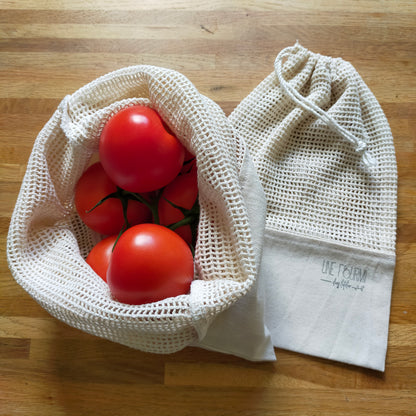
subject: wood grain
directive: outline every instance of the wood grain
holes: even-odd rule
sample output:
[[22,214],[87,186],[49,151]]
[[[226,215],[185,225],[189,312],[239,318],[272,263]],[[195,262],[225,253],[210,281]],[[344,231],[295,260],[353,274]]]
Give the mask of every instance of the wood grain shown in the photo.
[[[0,415],[151,415],[258,416],[367,415],[416,415],[416,109],[416,5],[415,1],[349,0],[293,1],[183,0],[56,0],[0,0],[0,390]],[[393,290],[387,362],[385,374],[280,350],[275,363],[251,363],[235,357],[191,348],[166,356],[143,353],[89,335],[69,327],[51,317],[14,281],[8,269],[5,248],[9,222],[34,140],[62,98],[100,75],[125,66],[145,63],[173,68],[187,76],[201,92],[213,98],[228,114],[272,69],[274,58],[281,49],[296,42],[320,54],[342,57],[353,64],[378,99],[389,120],[395,140],[399,175],[397,250],[397,263]]]

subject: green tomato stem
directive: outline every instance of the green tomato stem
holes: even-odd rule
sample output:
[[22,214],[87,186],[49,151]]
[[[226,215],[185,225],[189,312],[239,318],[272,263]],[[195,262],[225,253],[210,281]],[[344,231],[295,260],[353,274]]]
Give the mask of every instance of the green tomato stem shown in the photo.
[[193,223],[194,223],[197,218],[196,217],[192,215],[193,216],[189,216],[185,217],[181,220],[175,223],[171,224],[166,227],[170,228],[173,231],[182,226],[189,225]]
[[122,193],[128,197],[129,198],[134,199],[144,204],[150,210],[155,224],[160,224],[160,221],[158,211],[158,204],[159,196],[157,196],[154,200],[150,201],[146,200],[142,195],[128,191],[122,190]]
[[91,212],[96,208],[106,201],[107,200],[111,198],[119,198],[119,196],[118,192],[115,192],[108,195],[95,204],[92,208],[86,211],[86,213],[90,213]]

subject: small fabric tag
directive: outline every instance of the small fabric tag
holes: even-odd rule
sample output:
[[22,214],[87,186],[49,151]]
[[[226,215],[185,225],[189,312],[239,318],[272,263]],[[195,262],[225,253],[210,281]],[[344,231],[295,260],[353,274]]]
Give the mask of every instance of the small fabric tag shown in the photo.
[[325,241],[291,235],[285,233],[267,230],[260,273],[266,284],[266,325],[271,333],[273,343],[276,347],[378,370],[384,371],[388,332],[391,293],[395,262],[395,256],[372,252],[340,245]]

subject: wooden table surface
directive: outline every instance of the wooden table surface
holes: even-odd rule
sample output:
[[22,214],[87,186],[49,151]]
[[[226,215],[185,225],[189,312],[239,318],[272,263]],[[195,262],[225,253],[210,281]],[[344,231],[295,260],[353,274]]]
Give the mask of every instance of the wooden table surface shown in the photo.
[[[138,415],[142,416],[183,415],[231,416],[236,415],[332,415],[416,415],[416,155],[415,151],[416,111],[415,67],[416,63],[416,2],[371,0],[272,1],[204,0],[56,0],[0,0],[0,229],[1,233],[0,296],[0,415]],[[7,267],[5,247],[9,222],[34,140],[63,97],[99,76],[125,66],[144,63],[173,68],[185,74],[201,92],[215,100],[227,114],[272,70],[275,57],[282,48],[294,44],[296,40],[313,51],[347,60],[353,64],[380,102],[389,120],[395,141],[399,175],[397,251],[397,264],[394,282],[386,370],[382,373],[280,350],[275,363],[253,363],[237,358],[194,348],[165,356],[145,353],[85,334],[52,318],[14,281]]]

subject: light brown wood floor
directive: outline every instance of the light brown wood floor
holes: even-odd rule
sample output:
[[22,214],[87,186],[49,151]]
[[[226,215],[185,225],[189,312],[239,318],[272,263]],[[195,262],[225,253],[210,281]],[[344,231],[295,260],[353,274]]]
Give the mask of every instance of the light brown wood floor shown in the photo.
[[[416,415],[416,155],[415,151],[416,111],[415,67],[416,63],[416,2],[371,0],[314,1],[150,0],[58,0],[0,0],[0,298],[0,415],[93,415],[188,416],[357,415]],[[281,49],[294,43],[298,39],[303,46],[322,54],[342,57],[354,65],[379,100],[390,122],[395,140],[399,173],[397,265],[394,283],[386,370],[384,374],[279,350],[276,363],[251,363],[244,360],[193,348],[168,356],[147,354],[87,335],[53,319],[16,284],[7,268],[5,247],[9,221],[34,140],[62,98],[98,76],[124,66],[144,63],[174,68],[189,77],[199,90],[219,103],[227,114],[273,69],[274,58]]]

